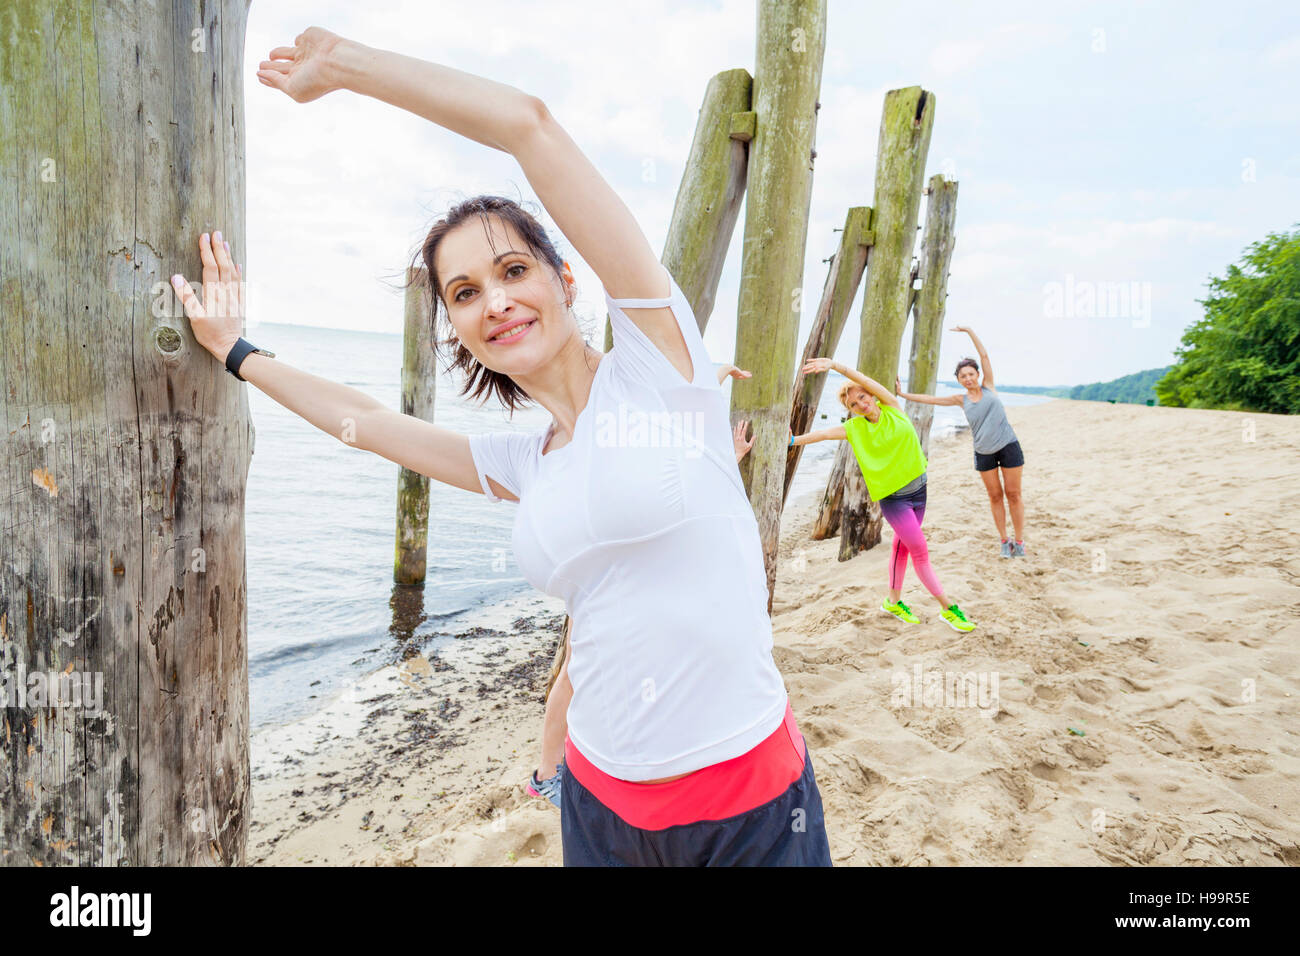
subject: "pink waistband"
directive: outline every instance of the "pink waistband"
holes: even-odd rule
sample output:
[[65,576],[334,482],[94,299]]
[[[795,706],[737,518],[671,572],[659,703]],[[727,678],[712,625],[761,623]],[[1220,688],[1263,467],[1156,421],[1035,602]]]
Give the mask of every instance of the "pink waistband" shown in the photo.
[[788,701],[783,723],[770,735],[743,755],[699,769],[679,779],[653,785],[622,780],[604,773],[583,757],[567,734],[565,742],[566,770],[604,805],[630,825],[651,831],[703,820],[722,820],[758,807],[783,793],[803,772],[806,750]]

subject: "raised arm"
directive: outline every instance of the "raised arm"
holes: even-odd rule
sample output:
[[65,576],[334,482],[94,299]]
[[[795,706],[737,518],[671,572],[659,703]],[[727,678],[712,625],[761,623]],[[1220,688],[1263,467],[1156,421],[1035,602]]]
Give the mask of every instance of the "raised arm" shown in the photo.
[[[513,87],[445,66],[349,41],[315,26],[297,36],[293,47],[276,47],[259,67],[258,80],[304,103],[336,89],[347,89],[398,106],[456,133],[514,156],[547,212],[580,255],[591,266],[612,298],[665,298],[671,293],[664,269],[631,212],[552,115],[542,100]],[[683,374],[693,370],[689,349],[668,308],[633,309],[629,316]]]
[[[470,491],[482,492],[467,436],[394,411],[360,390],[311,374],[255,351],[244,358],[239,368],[240,376],[283,406],[345,444],[370,451],[435,480]],[[173,276],[173,285],[182,302],[197,341],[222,365],[243,329],[242,270],[232,262],[228,243],[206,233],[198,241],[203,269],[204,302],[200,302],[192,287],[180,276]],[[493,479],[492,488],[499,497],[518,500]]]
[[814,358],[805,363],[802,370],[806,374],[816,374],[834,370],[845,376],[875,397],[883,404],[891,405],[897,408],[901,407],[896,397],[887,389],[879,383],[857,370],[844,365],[829,358]]
[[923,404],[938,406],[958,406],[962,404],[962,395],[956,395],[940,397],[917,393],[902,392],[900,380],[896,378],[896,387],[895,392],[899,398]]
[[964,326],[955,326],[950,331],[964,332],[969,335],[977,351],[983,374],[982,385],[990,388],[994,388],[994,378],[988,354],[978,336],[971,328]]

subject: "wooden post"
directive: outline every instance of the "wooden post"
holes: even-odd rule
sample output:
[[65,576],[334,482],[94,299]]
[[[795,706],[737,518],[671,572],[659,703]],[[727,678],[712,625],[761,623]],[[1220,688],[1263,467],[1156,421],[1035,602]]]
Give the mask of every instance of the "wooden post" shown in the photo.
[[[939,348],[945,310],[948,273],[955,241],[954,230],[958,184],[936,173],[929,181],[926,191],[928,197],[919,274],[922,284],[913,301],[913,332],[909,362],[908,392],[933,395],[937,384]],[[917,431],[924,452],[928,455],[934,405],[907,401],[907,412]]]
[[[238,0],[164,6],[8,0],[0,35],[0,179],[0,457],[4,464],[0,511],[0,677],[7,692],[0,735],[0,862],[9,865],[243,864],[248,826],[249,782],[244,495],[253,439],[245,388],[197,344],[167,279],[180,272],[201,289],[198,235],[219,228],[241,260],[244,254],[243,80],[246,4]],[[52,672],[46,696],[33,695],[32,677]]]
[[[812,358],[833,356],[863,273],[872,239],[871,230],[871,207],[853,207],[848,210],[838,251],[832,256],[819,308],[801,360],[797,365],[790,418],[790,433],[797,435],[805,433],[813,423],[828,375],[804,376],[802,366]],[[783,507],[805,446],[797,445],[787,450],[786,468],[782,499]]]
[[753,103],[757,126],[752,146],[737,322],[736,365],[753,372],[753,377],[733,383],[731,421],[750,420],[754,438],[754,446],[739,469],[755,513],[763,545],[771,612],[785,471],[790,404],[802,295],[803,271],[815,151],[813,147],[826,32],[826,0],[759,0]]
[[[886,387],[892,387],[898,367],[898,357],[911,299],[911,264],[917,229],[917,219],[934,113],[935,96],[917,86],[886,93],[880,129],[875,184],[873,227],[874,236],[861,315],[862,330],[856,367]],[[839,499],[839,522],[832,515],[824,516],[819,523],[841,526],[840,561],[879,543],[882,521],[877,504],[870,500],[859,469],[839,462],[852,454],[846,441],[837,450],[835,471],[843,474],[844,487]],[[834,506],[834,494],[825,495],[826,505]]]
[[[714,305],[717,287],[746,187],[749,144],[754,135],[755,117],[751,110],[752,79],[746,69],[733,69],[713,75],[707,87],[686,165],[679,186],[661,260],[676,280],[693,309],[701,333],[705,330]],[[605,352],[613,347],[612,329],[607,316],[605,330]]]
[[[841,504],[844,486],[845,471],[848,466],[857,467],[856,458],[850,453],[846,455],[843,448],[838,448],[835,456],[819,510],[813,526],[812,536],[813,540],[822,540],[839,534],[841,515]],[[841,445],[848,444],[842,441]]]
[[[408,268],[404,304],[404,333],[401,384],[401,413],[433,423],[436,395],[436,365],[432,337],[431,300],[423,267]],[[430,478],[403,467],[399,472],[398,482],[394,582],[400,585],[422,584],[426,577]]]

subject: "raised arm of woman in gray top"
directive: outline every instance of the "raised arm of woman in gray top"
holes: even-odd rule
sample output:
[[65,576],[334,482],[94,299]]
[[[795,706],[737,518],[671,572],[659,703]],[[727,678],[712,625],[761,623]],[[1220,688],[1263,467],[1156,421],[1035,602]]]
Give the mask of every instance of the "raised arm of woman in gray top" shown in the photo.
[[951,331],[964,332],[969,335],[978,353],[980,365],[983,371],[982,386],[989,388],[994,388],[994,378],[988,354],[978,336],[971,328],[964,326],[955,326],[950,329]]

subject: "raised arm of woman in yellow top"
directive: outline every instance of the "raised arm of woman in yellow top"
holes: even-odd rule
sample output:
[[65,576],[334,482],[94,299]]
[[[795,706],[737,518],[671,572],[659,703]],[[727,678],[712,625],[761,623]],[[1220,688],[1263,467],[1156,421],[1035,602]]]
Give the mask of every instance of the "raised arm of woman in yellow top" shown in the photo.
[[807,361],[803,367],[804,374],[816,374],[834,370],[848,378],[884,404],[901,407],[895,395],[882,385],[859,371],[828,358],[815,358]]

